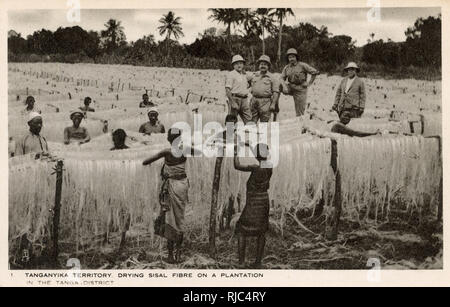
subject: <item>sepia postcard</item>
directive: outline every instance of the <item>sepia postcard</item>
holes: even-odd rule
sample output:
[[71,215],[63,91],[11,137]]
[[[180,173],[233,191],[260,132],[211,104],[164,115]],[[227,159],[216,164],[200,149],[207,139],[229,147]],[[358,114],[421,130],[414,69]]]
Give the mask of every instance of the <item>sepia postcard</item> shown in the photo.
[[[450,275],[445,263],[448,243],[445,178],[448,173],[446,158],[447,111],[443,101],[449,98],[448,33],[449,3],[445,1],[394,1],[372,0],[338,1],[170,1],[160,2],[63,0],[39,2],[6,0],[0,4],[1,130],[1,167],[6,175],[1,178],[2,228],[0,279],[1,286],[72,287],[147,286],[212,287],[330,286],[450,286]],[[245,297],[231,295],[228,301],[264,301],[264,293],[254,292]],[[203,296],[186,290],[186,301],[206,300],[214,304],[218,296]]]

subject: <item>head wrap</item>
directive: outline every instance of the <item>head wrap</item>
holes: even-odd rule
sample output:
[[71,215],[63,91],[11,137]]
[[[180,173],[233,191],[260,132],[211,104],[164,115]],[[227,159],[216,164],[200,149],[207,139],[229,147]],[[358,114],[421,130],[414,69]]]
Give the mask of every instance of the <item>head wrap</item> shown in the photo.
[[37,112],[31,112],[29,113],[28,122],[29,122],[35,118],[39,117],[42,118],[41,114],[40,114]]
[[147,114],[154,113],[159,114],[158,109],[155,107],[151,107],[153,108],[150,108]]

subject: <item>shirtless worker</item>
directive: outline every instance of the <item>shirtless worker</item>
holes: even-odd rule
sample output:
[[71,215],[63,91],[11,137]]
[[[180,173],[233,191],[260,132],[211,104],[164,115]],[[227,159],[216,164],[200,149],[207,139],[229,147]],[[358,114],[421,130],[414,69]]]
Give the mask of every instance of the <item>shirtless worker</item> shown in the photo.
[[139,107],[142,108],[150,107],[154,107],[156,105],[151,101],[149,101],[149,97],[146,93],[142,95],[142,100],[144,101],[140,102]]
[[159,114],[157,109],[156,108],[152,108],[148,111],[148,115],[149,121],[141,125],[139,129],[139,133],[143,133],[149,135],[153,133],[165,133],[165,128],[163,124],[159,122],[158,117]]
[[[296,116],[301,116],[305,113],[307,98],[307,88],[312,85],[316,77],[320,73],[316,69],[306,63],[298,61],[298,54],[295,48],[290,48],[287,53],[289,64],[285,66],[281,74],[283,94],[293,96],[295,108]],[[307,83],[307,74],[311,75],[310,81]]]
[[79,108],[81,111],[86,112],[95,112],[95,109],[90,107],[91,101],[92,103],[92,99],[89,97],[85,97],[84,102],[84,106]]
[[21,112],[22,115],[26,115],[32,112],[41,113],[41,111],[37,108],[36,108],[35,104],[35,100],[33,96],[29,96],[26,98],[25,105],[26,103],[26,108],[23,110]]
[[344,134],[349,136],[362,137],[372,136],[375,135],[380,134],[380,132],[372,133],[357,131],[347,127],[347,125],[350,121],[351,119],[352,113],[348,111],[343,111],[340,116],[338,122],[333,122],[333,123],[331,127],[331,132],[335,133]]
[[270,57],[266,55],[262,55],[257,62],[259,71],[254,74],[250,81],[251,85],[251,92],[253,96],[251,100],[252,120],[255,124],[259,120],[262,122],[269,122],[271,115],[271,113],[276,111],[278,105],[280,84],[279,80],[272,75],[269,71],[271,64]]
[[248,98],[249,90],[248,92],[249,82],[251,80],[252,74],[244,72],[244,67],[245,61],[242,56],[238,55],[234,55],[232,59],[233,70],[228,73],[226,78],[225,85],[226,95],[228,99],[228,114],[239,115],[242,119],[245,125],[246,123],[252,120],[252,115],[250,105]]
[[127,136],[126,132],[122,129],[121,128],[114,130],[114,132],[112,134],[112,138],[114,146],[110,149],[111,151],[116,150],[121,150],[130,148],[125,144],[125,141],[127,137]]
[[29,153],[35,153],[43,156],[48,155],[48,145],[46,139],[40,135],[41,130],[43,126],[42,116],[36,112],[30,112],[28,120],[29,132],[16,143],[15,152],[15,156],[28,154]]
[[71,113],[70,117],[71,121],[72,119],[73,125],[65,128],[64,131],[64,144],[69,144],[74,141],[77,141],[80,145],[86,143],[90,141],[90,137],[87,128],[83,127],[80,126],[81,122],[84,117],[83,113],[79,111],[75,111]]

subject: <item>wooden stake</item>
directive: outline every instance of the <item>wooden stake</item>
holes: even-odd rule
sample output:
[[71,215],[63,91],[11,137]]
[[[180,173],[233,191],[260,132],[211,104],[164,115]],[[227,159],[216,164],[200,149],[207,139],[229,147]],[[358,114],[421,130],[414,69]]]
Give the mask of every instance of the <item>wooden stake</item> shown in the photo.
[[414,122],[412,121],[409,122],[410,130],[411,134],[414,134],[415,130],[414,132]]
[[420,114],[421,129],[421,133],[423,136],[424,132],[425,124],[424,115]]
[[60,212],[61,204],[62,180],[63,170],[63,161],[59,160],[56,165],[56,183],[55,198],[55,202],[53,220],[53,253],[52,258],[54,265],[57,265],[57,261],[59,252],[59,246],[58,244],[59,234]]
[[341,176],[338,167],[337,168],[338,154],[337,142],[335,139],[331,139],[331,166],[335,175],[335,189],[333,206],[334,208],[334,214],[329,223],[326,235],[327,239],[332,240],[336,240],[338,235],[338,229],[342,210],[341,187]]
[[216,253],[216,247],[215,243],[216,239],[216,223],[217,209],[218,195],[220,184],[221,169],[223,157],[217,157],[215,162],[215,166],[213,182],[213,186],[211,202],[210,218],[209,239],[209,252],[211,257],[214,258]]
[[437,221],[441,223],[443,216],[443,178],[442,159],[442,140],[441,136],[437,135],[439,136],[430,136],[425,138],[435,138],[438,140],[438,144],[439,156],[441,167],[441,175],[439,187],[439,193],[438,204]]

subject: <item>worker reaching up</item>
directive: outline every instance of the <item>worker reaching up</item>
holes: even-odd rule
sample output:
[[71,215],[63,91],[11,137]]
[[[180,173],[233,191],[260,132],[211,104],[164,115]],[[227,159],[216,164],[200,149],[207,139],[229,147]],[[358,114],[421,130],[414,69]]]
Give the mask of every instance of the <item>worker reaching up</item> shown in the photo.
[[155,222],[154,226],[156,234],[167,239],[168,245],[168,256],[166,260],[169,263],[177,263],[181,262],[181,249],[185,227],[185,209],[188,202],[188,194],[189,184],[186,172],[186,164],[187,158],[183,154],[186,150],[194,156],[202,153],[192,147],[184,145],[181,141],[182,131],[177,128],[170,128],[166,137],[171,146],[162,150],[143,161],[143,165],[149,165],[160,159],[164,158],[164,163],[161,172],[161,176],[162,182],[160,190],[159,199],[161,207],[160,214]]
[[[270,207],[268,191],[270,186],[270,180],[272,175],[273,169],[271,164],[267,162],[269,155],[269,147],[265,144],[259,142],[252,150],[256,158],[257,163],[245,165],[240,162],[237,151],[237,147],[235,148],[234,159],[234,167],[237,170],[251,173],[247,181],[246,202],[245,206],[236,225],[236,232],[238,235],[238,257],[240,266],[245,266],[245,257],[247,241],[248,237],[256,237],[256,257],[253,268],[261,268],[266,240],[265,235],[269,226],[269,213]],[[263,162],[267,163],[264,166]]]

